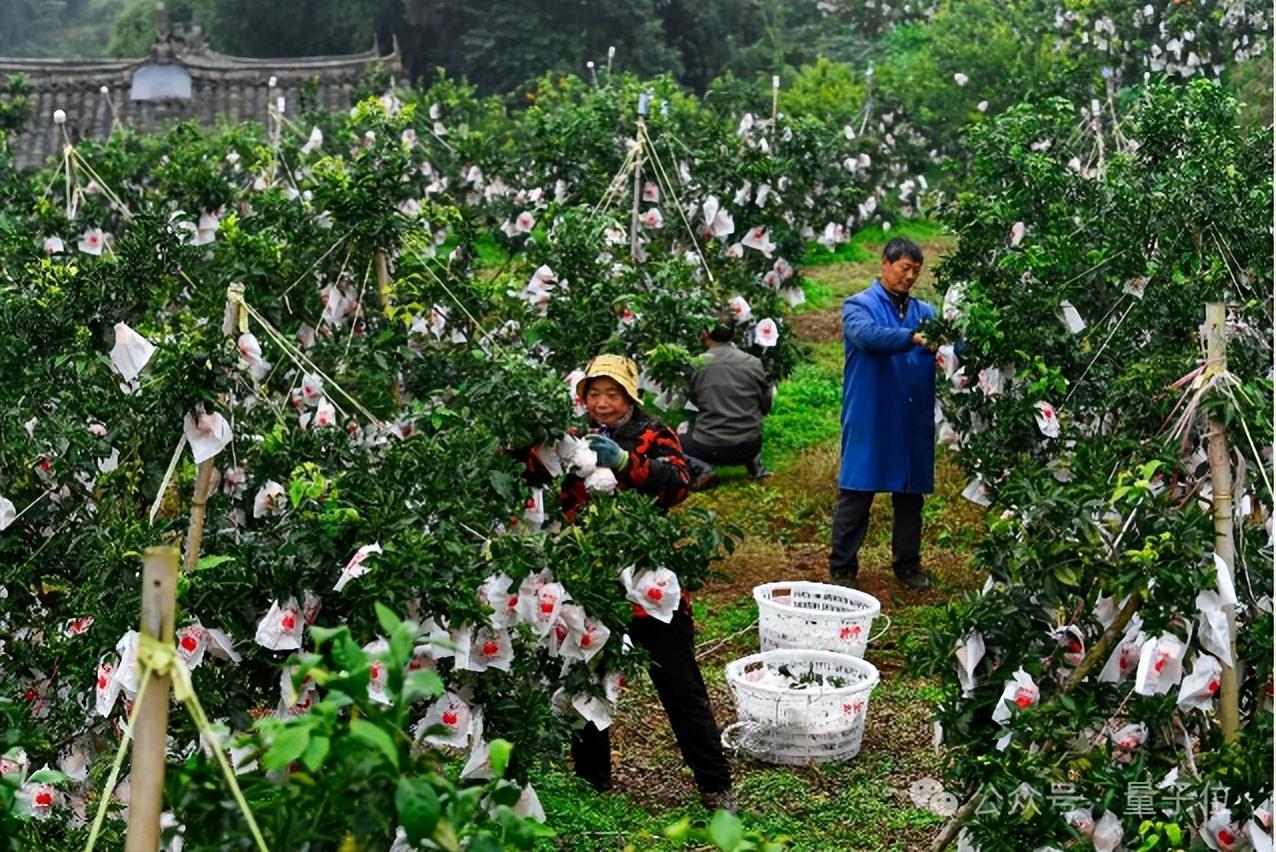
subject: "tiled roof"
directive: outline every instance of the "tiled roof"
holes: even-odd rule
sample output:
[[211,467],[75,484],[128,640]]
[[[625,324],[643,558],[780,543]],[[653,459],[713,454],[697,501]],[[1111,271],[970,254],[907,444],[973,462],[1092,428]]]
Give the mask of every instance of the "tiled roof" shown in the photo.
[[[143,131],[156,130],[170,120],[194,119],[209,125],[223,117],[233,121],[252,119],[266,122],[269,104],[278,96],[286,98],[286,111],[295,114],[301,93],[309,81],[318,79],[316,96],[322,109],[347,110],[352,104],[354,87],[369,67],[378,64],[400,73],[397,44],[391,54],[381,55],[376,47],[362,54],[300,58],[256,59],[227,56],[207,49],[198,35],[189,41],[180,33],[157,40],[149,58],[114,60],[63,60],[0,58],[0,82],[20,73],[28,83],[31,112],[27,125],[14,139],[16,164],[21,168],[37,167],[61,153],[63,136],[51,117],[58,108],[66,112],[66,130],[72,140],[109,137],[115,120]],[[191,97],[133,101],[130,96],[134,74],[141,68],[154,65],[183,68],[190,75]]]

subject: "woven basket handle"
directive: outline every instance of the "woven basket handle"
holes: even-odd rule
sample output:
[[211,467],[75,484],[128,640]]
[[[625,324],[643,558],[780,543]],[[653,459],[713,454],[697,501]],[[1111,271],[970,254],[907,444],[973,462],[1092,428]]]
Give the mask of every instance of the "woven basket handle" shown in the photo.
[[884,614],[880,617],[885,621],[885,626],[881,627],[879,632],[869,637],[868,642],[874,642],[880,639],[891,627],[891,619],[889,615]]
[[[721,735],[722,746],[725,750],[735,753],[744,748],[746,739],[759,727],[754,722],[738,721],[724,728]],[[731,739],[739,731],[739,737],[738,741]]]

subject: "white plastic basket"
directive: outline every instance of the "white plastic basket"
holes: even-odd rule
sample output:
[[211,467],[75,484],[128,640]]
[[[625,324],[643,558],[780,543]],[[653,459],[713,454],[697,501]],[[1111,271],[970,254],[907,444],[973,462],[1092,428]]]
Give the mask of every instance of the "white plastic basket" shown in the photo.
[[753,594],[759,609],[759,637],[761,650],[786,649],[816,649],[863,657],[869,640],[873,622],[881,613],[880,601],[866,593],[836,585],[803,581],[765,583],[754,588]]
[[[732,662],[726,666],[726,676],[735,698],[739,720],[722,732],[723,743],[729,750],[742,749],[769,763],[796,765],[851,759],[860,751],[870,694],[879,681],[878,671],[872,664],[851,655],[815,650],[785,649],[761,652]],[[797,688],[776,684],[784,668],[793,678],[817,674],[824,682]],[[829,679],[839,679],[843,685],[833,686]]]

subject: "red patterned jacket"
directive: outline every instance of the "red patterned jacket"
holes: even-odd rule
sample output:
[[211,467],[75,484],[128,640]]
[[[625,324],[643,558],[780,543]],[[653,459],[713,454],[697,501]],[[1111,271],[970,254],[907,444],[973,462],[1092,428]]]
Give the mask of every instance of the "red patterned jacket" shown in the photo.
[[[618,490],[636,489],[655,498],[657,505],[666,511],[687,498],[690,473],[677,434],[654,416],[635,406],[629,420],[614,429],[603,432],[630,454],[626,469],[616,474]],[[560,505],[568,522],[573,523],[579,511],[590,498],[582,478],[569,474],[564,480],[559,496]],[[591,428],[599,428],[591,423]]]
[[[630,455],[624,471],[616,472],[617,490],[635,489],[653,497],[661,510],[667,510],[687,499],[690,472],[677,434],[657,418],[635,405],[628,421],[605,433]],[[583,478],[570,473],[563,480],[558,499],[568,524],[573,522],[590,497]],[[534,454],[529,454],[529,471],[536,480],[547,473]],[[690,614],[690,594],[682,590],[682,607]],[[648,614],[639,606],[633,605],[635,617],[644,617]],[[600,429],[599,425],[591,422],[590,429]]]

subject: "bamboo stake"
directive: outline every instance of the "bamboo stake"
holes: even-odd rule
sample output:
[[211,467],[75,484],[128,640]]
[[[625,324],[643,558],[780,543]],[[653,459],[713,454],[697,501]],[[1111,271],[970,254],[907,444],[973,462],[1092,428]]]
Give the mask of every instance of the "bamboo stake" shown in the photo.
[[[1235,554],[1233,511],[1233,482],[1226,428],[1223,422],[1211,413],[1208,420],[1208,452],[1213,490],[1213,515],[1215,530],[1215,551],[1232,581],[1230,585],[1234,588]],[[1227,622],[1232,664],[1223,662],[1220,680],[1220,697],[1219,718],[1225,742],[1235,742],[1239,731],[1239,686],[1235,665],[1237,658],[1235,604],[1225,603],[1223,607]],[[1206,353],[1205,375],[1227,373],[1225,306],[1221,303],[1207,303],[1204,330]]]
[[378,250],[374,255],[377,282],[381,308],[383,312],[387,309],[389,302],[389,293],[390,277],[387,258],[384,251]]
[[[389,290],[391,281],[386,254],[384,250],[377,250],[374,255],[374,260],[380,304],[383,315],[387,312],[389,304],[390,294]],[[395,374],[392,378],[391,391],[396,407],[402,405],[402,394],[400,386],[400,374]],[[353,323],[352,325],[351,341],[353,337]],[[346,348],[348,353],[349,341]]]
[[182,569],[184,574],[190,574],[194,569],[199,557],[206,514],[206,505],[212,482],[214,467],[213,459],[209,458],[199,464],[195,483],[191,516],[189,523]]
[[637,146],[634,164],[633,193],[631,212],[630,235],[631,258],[637,263],[638,247],[638,232],[639,212],[642,187],[641,183],[642,169],[642,148],[644,144],[645,130],[645,119],[648,96],[644,93],[639,96],[637,127],[635,141]]
[[[137,712],[132,751],[129,815],[126,852],[154,852],[160,843],[160,815],[162,810],[170,684],[170,676],[151,673]],[[171,645],[174,635],[176,584],[178,553],[175,547],[150,547],[144,554],[140,633]]]

